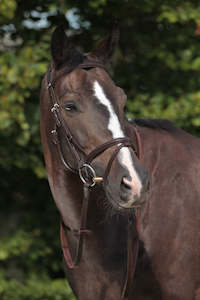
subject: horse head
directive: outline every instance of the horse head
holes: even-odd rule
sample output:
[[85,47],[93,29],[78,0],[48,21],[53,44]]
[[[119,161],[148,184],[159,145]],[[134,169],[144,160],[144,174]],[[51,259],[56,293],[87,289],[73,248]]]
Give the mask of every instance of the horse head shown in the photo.
[[60,26],[53,32],[51,43],[51,50],[52,56],[51,69],[47,76],[48,85],[50,89],[50,94],[53,100],[53,110],[55,117],[54,121],[58,126],[59,140],[62,156],[71,170],[79,170],[79,174],[84,182],[91,181],[90,185],[94,184],[94,177],[98,180],[103,182],[103,186],[109,202],[115,208],[119,210],[128,210],[139,206],[144,200],[144,193],[148,187],[148,178],[146,170],[143,168],[135,152],[131,140],[127,138],[127,121],[124,114],[124,109],[126,101],[126,95],[120,87],[116,86],[108,74],[105,69],[105,64],[111,56],[116,45],[119,36],[118,29],[115,27],[109,35],[99,43],[95,50],[89,53],[85,54],[80,53],[69,41],[62,26]]

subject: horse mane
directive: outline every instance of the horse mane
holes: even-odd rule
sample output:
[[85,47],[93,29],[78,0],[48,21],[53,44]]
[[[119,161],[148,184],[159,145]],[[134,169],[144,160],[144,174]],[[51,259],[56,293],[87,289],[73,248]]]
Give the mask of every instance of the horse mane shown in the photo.
[[170,132],[175,132],[177,129],[177,127],[170,121],[166,119],[160,119],[142,118],[137,118],[133,120],[134,123],[139,126],[146,127],[153,129],[164,130]]

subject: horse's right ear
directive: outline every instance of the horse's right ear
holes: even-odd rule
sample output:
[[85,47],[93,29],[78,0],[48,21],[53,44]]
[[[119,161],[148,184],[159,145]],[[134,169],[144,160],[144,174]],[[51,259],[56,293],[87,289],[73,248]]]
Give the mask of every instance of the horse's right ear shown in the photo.
[[73,69],[74,68],[78,65],[83,62],[84,58],[84,57],[73,45],[69,40],[66,35],[65,30],[65,26],[63,25],[59,25],[54,31],[52,35],[51,42],[51,53],[54,63],[56,69],[59,69],[66,65]]
[[100,41],[96,48],[92,52],[92,54],[99,58],[103,63],[106,63],[113,54],[119,39],[119,27],[118,23],[114,23],[112,30],[109,35],[105,37],[102,41]]

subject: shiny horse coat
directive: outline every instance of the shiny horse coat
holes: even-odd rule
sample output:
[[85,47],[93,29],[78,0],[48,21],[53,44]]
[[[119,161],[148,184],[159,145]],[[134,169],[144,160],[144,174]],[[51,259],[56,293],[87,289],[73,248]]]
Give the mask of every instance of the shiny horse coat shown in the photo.
[[[126,273],[127,251],[127,219],[134,214],[134,208],[141,204],[140,237],[140,248],[135,277],[129,295],[129,300],[200,300],[200,231],[200,186],[199,182],[200,174],[200,140],[181,130],[174,127],[169,121],[161,120],[145,120],[139,119],[129,123],[126,119],[123,111],[126,99],[124,92],[118,87],[114,83],[103,68],[92,66],[86,70],[77,67],[87,61],[99,64],[105,63],[113,52],[118,36],[116,29],[99,44],[94,51],[86,55],[79,53],[69,42],[64,33],[63,29],[59,26],[53,34],[51,47],[53,59],[51,65],[55,93],[60,107],[63,120],[70,129],[71,133],[83,151],[80,155],[83,159],[95,148],[111,139],[129,137],[137,150],[137,142],[133,128],[137,127],[140,136],[143,152],[141,162],[131,148],[123,147],[113,162],[106,185],[97,184],[90,190],[88,212],[87,227],[92,233],[86,236],[83,245],[83,253],[79,266],[73,270],[65,268],[67,278],[75,294],[79,300],[116,300],[120,299]],[[42,82],[41,97],[41,133],[48,179],[55,202],[65,224],[76,229],[80,227],[80,216],[83,194],[83,185],[78,175],[64,168],[56,147],[52,140],[52,131],[55,127],[55,120],[51,111],[52,107],[47,86],[47,76]],[[95,159],[91,164],[99,176],[103,175],[110,157],[115,149],[114,145]],[[64,132],[60,130],[58,134],[64,157],[71,166],[77,169],[77,164],[71,152]],[[67,232],[67,238],[73,256],[76,246],[78,237],[71,232]],[[135,234],[133,228],[133,240]]]

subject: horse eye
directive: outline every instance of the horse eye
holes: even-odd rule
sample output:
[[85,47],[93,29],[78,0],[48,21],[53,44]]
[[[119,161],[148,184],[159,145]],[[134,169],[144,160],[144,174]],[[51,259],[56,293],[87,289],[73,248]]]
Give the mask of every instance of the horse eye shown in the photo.
[[71,112],[77,112],[78,110],[75,103],[71,102],[69,102],[64,104],[63,103],[63,107],[66,111]]

